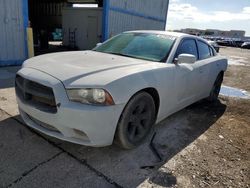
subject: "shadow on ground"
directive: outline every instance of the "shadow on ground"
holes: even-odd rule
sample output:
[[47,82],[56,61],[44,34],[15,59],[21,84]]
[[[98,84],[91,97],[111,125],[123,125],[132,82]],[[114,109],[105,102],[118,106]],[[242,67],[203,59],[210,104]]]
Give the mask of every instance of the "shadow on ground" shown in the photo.
[[[101,148],[86,147],[65,142],[42,135],[40,135],[50,142],[56,147],[68,153],[77,160],[84,162],[84,164],[88,165],[98,173],[117,183],[123,187],[137,187],[146,180],[157,185],[168,187],[175,185],[177,183],[177,178],[172,175],[171,172],[166,169],[164,172],[159,170],[162,165],[166,163],[177,154],[188,146],[193,142],[212,126],[223,114],[225,112],[226,106],[219,101],[213,103],[209,103],[205,101],[201,101],[192,105],[169,117],[154,127],[154,131],[156,134],[152,144],[156,150],[154,153],[150,146],[150,138],[141,146],[133,150],[123,150],[114,145],[112,146]],[[156,153],[158,153],[161,158],[157,157]],[[21,117],[15,116],[16,120]],[[16,159],[18,161],[18,155]],[[38,179],[37,181],[43,181]]]
[[16,72],[22,67],[18,66],[12,66],[8,67],[0,67],[0,89],[2,89],[14,87],[15,83],[14,80],[15,82],[15,78]]

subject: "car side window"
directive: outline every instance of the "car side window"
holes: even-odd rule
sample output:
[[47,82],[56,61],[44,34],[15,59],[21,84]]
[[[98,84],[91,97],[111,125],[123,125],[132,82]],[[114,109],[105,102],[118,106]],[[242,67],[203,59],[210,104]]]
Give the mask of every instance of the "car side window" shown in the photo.
[[197,45],[198,43],[199,54],[199,58],[200,60],[208,58],[212,56],[211,53],[211,52],[208,45],[205,43],[201,41],[196,41],[198,42]]
[[212,47],[209,47],[210,53],[211,56],[215,56],[214,49],[213,51]]
[[194,39],[186,39],[182,41],[177,50],[175,57],[176,58],[181,54],[191,54],[195,56],[197,60],[198,58],[197,46],[196,43]]

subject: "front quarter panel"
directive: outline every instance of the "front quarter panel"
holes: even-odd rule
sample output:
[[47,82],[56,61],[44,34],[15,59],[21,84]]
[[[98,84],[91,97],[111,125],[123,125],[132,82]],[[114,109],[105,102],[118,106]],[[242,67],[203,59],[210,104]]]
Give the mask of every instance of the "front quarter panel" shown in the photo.
[[120,104],[127,103],[128,101],[134,94],[143,89],[152,87],[154,88],[158,88],[157,78],[156,77],[154,73],[154,71],[148,71],[146,72],[142,72],[126,76],[116,80],[110,83],[106,86],[107,90],[111,93],[116,104]]
[[168,65],[164,63],[159,63],[158,68],[156,69],[144,71],[123,77],[112,82],[105,87],[111,94],[116,104],[126,104],[132,97],[134,95],[138,92],[147,88],[154,88],[158,93],[160,99],[160,103],[158,115],[157,119],[161,119],[166,116],[169,111],[173,108],[176,102],[175,93],[174,79],[175,75],[175,65],[173,64]]

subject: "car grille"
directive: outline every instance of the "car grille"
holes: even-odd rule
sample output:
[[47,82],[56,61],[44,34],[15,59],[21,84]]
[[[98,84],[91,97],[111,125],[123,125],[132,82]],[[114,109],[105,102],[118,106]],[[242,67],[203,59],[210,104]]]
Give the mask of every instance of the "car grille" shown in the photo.
[[19,75],[17,75],[16,78],[15,82],[16,92],[17,95],[24,103],[34,107],[42,111],[51,113],[55,113],[57,112],[57,108],[55,99],[54,94],[52,88],[45,86],[33,81],[26,79]]
[[53,126],[40,121],[32,117],[27,114],[27,115],[30,119],[31,120],[36,124],[42,127],[51,131],[57,132],[60,133],[60,131],[56,128]]

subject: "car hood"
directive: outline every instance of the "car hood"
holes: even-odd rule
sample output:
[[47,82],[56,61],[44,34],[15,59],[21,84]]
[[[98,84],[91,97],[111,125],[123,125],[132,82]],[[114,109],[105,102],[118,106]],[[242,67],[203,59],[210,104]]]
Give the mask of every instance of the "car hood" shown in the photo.
[[[96,80],[98,80],[98,74],[103,74],[103,72],[109,72],[109,78],[113,77],[112,76],[112,72],[116,72],[120,69],[125,69],[133,67],[140,66],[138,67],[144,66],[148,64],[152,64],[152,62],[142,60],[138,59],[109,54],[92,51],[78,51],[74,52],[69,52],[53,53],[34,57],[28,60],[24,63],[23,67],[28,68],[32,68],[46,73],[62,81],[66,85],[72,84],[70,83],[81,78],[92,76],[96,76]],[[120,71],[122,75],[122,71],[120,70]],[[112,79],[109,80],[112,81]]]

